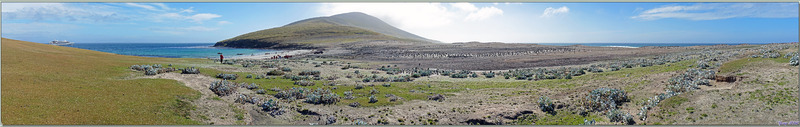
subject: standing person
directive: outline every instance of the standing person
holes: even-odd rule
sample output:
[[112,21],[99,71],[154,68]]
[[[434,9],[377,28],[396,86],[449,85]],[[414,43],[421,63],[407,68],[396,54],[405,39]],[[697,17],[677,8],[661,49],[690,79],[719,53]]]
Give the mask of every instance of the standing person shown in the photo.
[[223,60],[224,58],[222,54],[220,54],[220,63],[223,63]]

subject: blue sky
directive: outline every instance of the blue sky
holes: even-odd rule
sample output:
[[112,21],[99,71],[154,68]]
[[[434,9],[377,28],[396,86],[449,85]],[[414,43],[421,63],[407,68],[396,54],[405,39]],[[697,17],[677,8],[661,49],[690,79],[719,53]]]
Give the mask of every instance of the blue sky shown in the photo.
[[798,3],[792,3],[2,3],[2,37],[43,43],[56,39],[84,43],[199,43],[211,43],[234,37],[238,35],[263,29],[279,27],[298,20],[309,18],[356,11],[375,16],[396,27],[427,38],[447,42],[460,42],[473,41],[519,43],[743,43],[798,42]]

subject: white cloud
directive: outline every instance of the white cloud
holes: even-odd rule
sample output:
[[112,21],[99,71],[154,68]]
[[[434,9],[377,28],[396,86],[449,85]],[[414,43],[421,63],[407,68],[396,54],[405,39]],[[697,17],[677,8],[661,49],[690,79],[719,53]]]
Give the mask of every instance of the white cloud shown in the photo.
[[567,6],[563,6],[561,7],[556,9],[551,7],[546,8],[540,17],[549,17],[557,15],[565,14],[569,12],[569,8],[565,7]]
[[181,30],[190,31],[213,31],[219,29],[217,28],[211,28],[199,26],[193,26],[191,27],[181,28]]
[[483,20],[489,18],[496,15],[502,15],[503,13],[503,11],[497,8],[493,7],[484,7],[477,11],[469,14],[469,15],[464,19],[468,21],[472,21]]
[[[65,24],[45,23],[34,22],[32,23],[3,23],[2,26],[3,24],[2,30],[4,34],[62,34],[72,30],[82,28],[76,25],[69,24]],[[41,29],[43,28],[48,28],[46,29]]]
[[443,26],[455,23],[461,20],[468,21],[475,21],[484,20],[497,15],[502,15],[502,10],[493,6],[480,8],[471,3],[453,3],[449,4],[435,3],[324,3],[318,10],[319,13],[326,15],[332,15],[350,12],[362,12],[377,17],[394,26],[407,29],[420,28],[427,28]]
[[[414,34],[427,38],[437,40],[444,42],[456,42],[477,40],[480,41],[494,41],[507,38],[508,33],[498,36],[494,35],[488,35],[485,33],[501,33],[513,28],[506,24],[510,20],[516,19],[511,17],[503,17],[504,12],[502,8],[491,3],[478,4],[468,3],[322,3],[318,9],[318,13],[327,16],[344,13],[353,12],[362,12],[380,19],[391,25]],[[510,6],[501,4],[499,6]]]
[[149,5],[134,3],[126,3],[126,5],[130,6],[137,7],[149,10],[157,11],[160,10],[156,8],[156,7]]
[[187,20],[198,23],[202,23],[204,21],[216,18],[221,17],[220,15],[208,13],[202,13],[189,16],[187,15],[183,15],[179,13],[162,13],[164,14],[157,15],[155,21],[159,22],[163,22],[166,20]]
[[233,24],[231,22],[227,21],[220,21],[216,23],[219,25],[229,24]]
[[789,18],[798,17],[797,4],[785,3],[709,3],[707,4],[697,4],[685,6],[681,5],[676,5],[664,6],[647,10],[636,16],[630,17],[634,19],[653,20],[668,18],[672,18],[694,20],[713,20],[748,17],[753,18]]
[[173,9],[162,3],[126,3],[124,4],[129,6],[136,7],[137,7],[149,10],[156,11],[168,11],[173,10]]
[[113,22],[130,19],[129,18],[110,9],[112,7],[101,5],[87,5],[79,7],[68,6],[62,3],[4,3],[2,11],[3,19],[14,20],[20,19],[21,20],[46,21],[55,21],[78,22]]
[[159,22],[172,21],[184,21],[186,20],[197,23],[202,23],[205,21],[217,18],[222,17],[222,16],[218,14],[207,13],[193,14],[195,15],[189,14],[196,12],[193,7],[185,8],[187,9],[172,8],[162,3],[125,3],[125,5],[133,7],[143,8],[152,12],[142,12],[154,18],[153,21]]
[[463,11],[472,12],[477,11],[478,9],[474,4],[468,3],[455,3],[451,4],[453,7],[459,9]]
[[155,32],[163,33],[174,34],[178,35],[183,34],[190,32],[201,32],[214,31],[220,29],[218,28],[213,28],[201,26],[192,26],[188,27],[151,27],[147,28],[147,30]]
[[450,24],[454,18],[458,18],[453,12],[449,11],[446,7],[439,3],[324,3],[317,11],[325,15],[332,15],[350,12],[362,12],[374,16],[383,20],[384,21],[397,27],[408,28],[419,28],[440,26]]
[[153,3],[151,4],[159,7],[163,10],[173,10],[170,8],[166,5],[162,3]]
[[65,6],[61,3],[3,3],[2,6],[2,12],[15,12],[18,10],[24,9],[27,8],[50,8],[54,7],[58,8],[62,8]]
[[193,7],[189,7],[191,8],[181,10],[179,13],[185,13],[183,12],[187,13],[191,13],[195,12],[193,9]]
[[186,18],[191,20],[195,22],[201,23],[203,21],[212,19],[217,18],[222,16],[220,15],[208,13],[200,13],[202,14],[197,14],[187,17]]

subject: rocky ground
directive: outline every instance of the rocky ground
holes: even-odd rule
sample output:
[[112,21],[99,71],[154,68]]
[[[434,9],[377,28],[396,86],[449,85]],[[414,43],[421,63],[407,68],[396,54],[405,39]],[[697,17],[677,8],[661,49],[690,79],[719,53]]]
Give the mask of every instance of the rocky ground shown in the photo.
[[[629,100],[620,104],[619,111],[635,116],[634,124],[686,124],[690,125],[721,124],[739,125],[743,124],[772,125],[779,121],[787,122],[797,119],[798,67],[788,65],[788,58],[753,58],[748,55],[760,54],[762,47],[749,45],[720,46],[667,47],[622,48],[575,46],[555,46],[504,44],[498,47],[485,47],[491,44],[477,43],[448,45],[429,45],[417,47],[412,45],[396,46],[402,48],[385,48],[365,46],[354,48],[328,49],[324,54],[300,56],[286,60],[266,60],[261,62],[277,65],[277,67],[243,67],[239,65],[225,65],[217,63],[197,64],[207,70],[240,74],[235,82],[256,83],[260,85],[260,89],[302,87],[291,84],[291,80],[275,76],[268,79],[258,79],[244,78],[246,74],[259,75],[285,67],[294,69],[289,74],[296,74],[301,71],[319,71],[321,75],[315,86],[304,86],[312,89],[316,88],[329,89],[341,97],[345,96],[342,91],[355,91],[356,99],[343,99],[335,104],[310,104],[300,100],[292,101],[274,97],[275,93],[257,94],[252,90],[238,88],[237,93],[229,96],[218,96],[208,89],[210,84],[219,79],[207,74],[186,74],[168,73],[145,77],[171,79],[179,81],[203,94],[200,98],[191,102],[198,108],[192,112],[191,118],[205,123],[219,125],[245,124],[250,125],[343,125],[366,124],[412,125],[527,124],[564,124],[571,125],[584,124],[584,120],[596,120],[596,124],[627,124],[623,122],[611,121],[605,112],[587,111],[583,99],[593,90],[600,88],[612,88],[626,91]],[[411,73],[389,74],[383,70],[375,69],[384,66],[433,68],[477,70],[493,70],[497,72],[507,72],[509,68],[535,68],[585,67],[591,64],[612,63],[621,60],[640,58],[646,59],[663,54],[696,51],[710,51],[719,50],[734,51],[737,55],[717,62],[725,64],[709,70],[718,71],[716,75],[734,77],[735,81],[710,80],[709,85],[701,85],[695,90],[676,95],[662,101],[655,107],[648,110],[647,119],[643,120],[638,114],[643,105],[649,98],[664,92],[671,77],[684,73],[689,68],[696,68],[695,59],[708,59],[694,55],[692,60],[645,67],[624,68],[618,71],[586,74],[568,79],[528,80],[505,79],[501,76],[487,79],[484,75],[474,78],[454,78],[437,74],[415,78],[410,82],[391,82],[392,87],[380,87],[384,82],[362,82],[364,76],[403,76]],[[236,97],[241,94],[279,101],[286,109],[286,113],[279,115],[271,115],[256,104],[235,103]],[[541,96],[553,99],[555,113],[544,112],[537,103]],[[379,103],[367,103],[370,88],[379,88]],[[781,55],[797,51],[796,42],[791,48],[777,50]],[[428,96],[442,94],[447,98],[443,101],[429,100]],[[398,95],[401,99],[389,103],[385,94]],[[740,63],[730,72],[721,73],[721,68],[732,69],[731,60]],[[347,104],[360,101],[361,107],[352,107]],[[355,85],[364,85],[366,89],[355,89]]]

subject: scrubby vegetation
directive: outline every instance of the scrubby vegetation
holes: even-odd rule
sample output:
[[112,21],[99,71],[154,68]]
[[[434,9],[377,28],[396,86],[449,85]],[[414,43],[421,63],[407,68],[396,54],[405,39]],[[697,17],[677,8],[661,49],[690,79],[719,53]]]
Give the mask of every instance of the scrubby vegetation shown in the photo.
[[226,96],[234,93],[235,91],[236,93],[236,87],[235,83],[224,80],[220,80],[222,81],[216,81],[210,84],[210,85],[209,89],[216,94],[220,96]]
[[164,73],[173,72],[171,71],[176,71],[176,69],[169,67],[164,68],[159,64],[153,64],[152,66],[150,65],[133,65],[129,67],[130,69],[138,71],[142,71],[146,72],[143,74],[148,75],[154,75]]
[[554,107],[554,105],[548,97],[544,96],[541,96],[537,102],[541,111],[549,113],[555,115],[556,113]]
[[592,90],[589,95],[585,97],[584,102],[584,106],[594,111],[604,111],[616,109],[624,102],[628,102],[628,98],[624,90],[615,89],[611,88],[597,88],[599,89]]
[[236,80],[238,76],[238,74],[226,74],[220,73],[215,77],[227,80]]
[[196,67],[190,67],[192,68],[187,67],[187,68],[181,70],[181,74],[200,74],[200,73],[199,69],[194,68]]
[[334,104],[338,102],[339,102],[339,97],[337,94],[333,93],[329,90],[326,89],[324,90],[320,88],[318,88],[318,89],[311,92],[307,95],[305,102],[313,104]]

